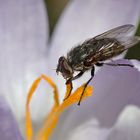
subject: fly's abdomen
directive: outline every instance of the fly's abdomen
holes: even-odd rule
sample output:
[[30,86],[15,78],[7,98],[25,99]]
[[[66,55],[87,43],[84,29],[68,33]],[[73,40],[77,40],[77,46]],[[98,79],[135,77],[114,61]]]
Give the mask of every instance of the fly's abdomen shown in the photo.
[[103,61],[109,59],[118,55],[124,51],[124,46],[115,39],[111,38],[106,38],[98,40],[97,46],[96,47],[96,51],[93,52],[95,53],[90,54],[86,59],[85,64],[89,66],[98,62],[99,61]]
[[95,60],[99,61],[103,61],[111,58],[116,56],[120,54],[124,51],[124,46],[123,46],[119,44],[114,43],[112,47],[108,48],[106,48],[106,49],[99,52],[94,55]]

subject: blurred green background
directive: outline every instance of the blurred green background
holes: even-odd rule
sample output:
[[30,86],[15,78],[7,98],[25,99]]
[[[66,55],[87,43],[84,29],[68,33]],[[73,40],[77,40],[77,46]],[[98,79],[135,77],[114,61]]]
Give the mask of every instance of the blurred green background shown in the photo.
[[[69,0],[45,0],[45,2],[47,9],[49,18],[50,26],[49,24],[50,28],[50,35],[52,34],[54,27],[58,19],[61,14],[61,13],[65,7]],[[140,42],[139,44],[129,49],[128,54],[127,52],[126,58],[131,59],[136,59],[140,60]],[[140,23],[139,26],[137,30],[136,35],[140,36]]]

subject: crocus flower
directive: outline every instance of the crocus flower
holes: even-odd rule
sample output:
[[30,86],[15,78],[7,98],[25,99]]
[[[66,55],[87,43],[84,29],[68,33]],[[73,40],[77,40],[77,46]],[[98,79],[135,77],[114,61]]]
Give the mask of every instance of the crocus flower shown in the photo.
[[[52,69],[56,68],[57,63],[59,56],[64,55],[73,45],[86,39],[94,36],[114,27],[125,24],[132,24],[137,25],[139,18],[140,0],[125,0],[121,1],[109,0],[103,1],[105,0],[70,1],[60,17],[50,41],[48,39],[48,20],[43,1],[31,0],[18,0],[10,1],[6,0],[1,2],[0,7],[0,18],[2,19],[0,23],[0,36],[1,50],[0,54],[1,74],[1,86],[0,109],[2,110],[0,114],[0,135],[3,140],[11,139],[18,140],[22,139],[20,132],[24,135],[23,129],[25,124],[25,107],[28,90],[34,80],[43,73],[46,74],[52,78],[58,86],[60,93],[60,101],[63,101],[65,89],[65,82],[63,78],[56,75]],[[138,123],[140,118],[139,101],[139,89],[140,75],[139,68],[140,66],[139,61],[128,61],[120,60],[119,63],[131,63],[135,65],[135,68],[123,67],[113,67],[105,66],[97,72],[94,79],[91,84],[94,88],[93,96],[85,101],[83,101],[80,107],[73,105],[62,113],[55,130],[52,134],[51,139],[56,140],[74,140],[78,138],[82,140],[88,139],[109,140],[139,139],[139,127]],[[53,103],[51,87],[42,81],[36,93],[33,97],[30,108],[34,128],[38,128],[46,115],[49,111]],[[85,82],[89,77],[88,73],[81,78],[74,82],[75,89]],[[6,100],[2,100],[4,96]],[[17,126],[21,129],[19,130]]]

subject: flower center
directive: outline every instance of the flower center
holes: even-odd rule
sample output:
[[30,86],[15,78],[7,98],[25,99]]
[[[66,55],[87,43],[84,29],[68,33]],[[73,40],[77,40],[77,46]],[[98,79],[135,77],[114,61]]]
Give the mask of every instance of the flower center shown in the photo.
[[[60,116],[66,108],[67,108],[71,105],[77,102],[78,102],[84,87],[84,85],[83,85],[76,90],[70,97],[60,104],[59,102],[58,91],[56,84],[48,77],[44,75],[42,75],[34,81],[30,89],[27,97],[26,106],[26,117],[25,122],[26,136],[26,140],[32,140],[34,135],[36,140],[48,140],[57,124]],[[39,84],[42,79],[46,81],[54,90],[53,92],[54,96],[54,104],[51,110],[47,116],[43,125],[36,134],[34,134],[32,124],[30,113],[30,109],[29,106],[33,95]],[[93,89],[91,86],[87,86],[87,87],[84,93],[83,99],[85,99],[87,97],[92,95]],[[66,91],[65,95],[67,95],[69,93],[71,86],[68,84],[66,87]]]

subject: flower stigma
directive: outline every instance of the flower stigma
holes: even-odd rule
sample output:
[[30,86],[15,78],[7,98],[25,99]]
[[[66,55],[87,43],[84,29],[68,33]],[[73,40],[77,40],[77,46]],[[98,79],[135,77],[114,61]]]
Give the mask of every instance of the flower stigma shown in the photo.
[[[32,140],[34,136],[35,140],[48,140],[57,124],[61,114],[62,114],[65,109],[79,101],[79,99],[84,88],[84,85],[81,86],[74,91],[73,94],[71,94],[69,98],[65,100],[61,103],[59,101],[59,96],[57,87],[55,83],[48,77],[42,74],[41,76],[34,81],[28,93],[26,104],[26,111],[25,124],[26,140]],[[31,117],[30,113],[30,109],[29,106],[33,95],[39,84],[41,80],[45,80],[53,89],[54,99],[54,104],[52,108],[49,113],[46,117],[42,127],[40,128],[36,134],[34,134]],[[93,87],[89,86],[87,86],[86,91],[85,89],[84,95],[82,99],[82,100],[92,95],[93,89]],[[68,84],[66,86],[66,91],[65,96],[69,93],[71,86],[72,85]]]

